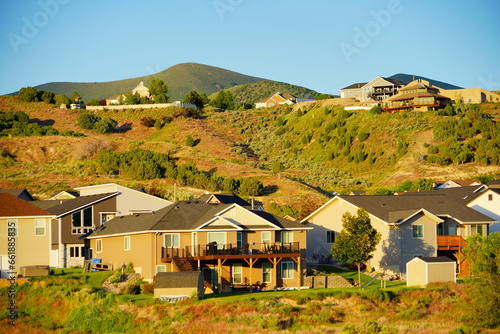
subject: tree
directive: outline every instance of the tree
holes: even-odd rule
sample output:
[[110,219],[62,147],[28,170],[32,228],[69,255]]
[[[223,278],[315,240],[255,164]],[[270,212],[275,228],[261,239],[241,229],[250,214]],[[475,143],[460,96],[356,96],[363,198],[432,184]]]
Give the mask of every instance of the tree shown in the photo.
[[154,99],[160,95],[165,94],[165,97],[168,92],[168,87],[164,82],[164,81],[158,78],[153,78],[149,83],[148,87],[150,95],[152,95]]
[[75,91],[72,95],[72,100],[76,102],[79,102],[81,99],[81,97],[79,93]]
[[21,88],[18,94],[18,97],[22,100],[28,102],[37,102],[39,101],[38,96],[38,92],[35,88],[31,87],[23,87],[25,88]]
[[281,162],[277,161],[273,163],[272,167],[272,171],[273,173],[278,175],[278,178],[280,178],[281,174],[285,169],[285,167]]
[[373,114],[381,114],[382,112],[382,108],[378,105],[373,106],[370,110],[370,113]]
[[184,103],[187,103],[196,105],[199,109],[203,109],[205,102],[201,95],[200,95],[195,91],[191,91],[186,97],[184,100]]
[[229,110],[234,109],[234,99],[230,91],[220,90],[213,102],[214,106],[221,109],[225,110]]
[[500,232],[496,232],[485,236],[478,234],[473,235],[467,238],[467,247],[463,250],[470,266],[470,274],[471,278],[469,282],[471,287],[470,291],[472,300],[468,307],[471,315],[469,320],[475,325],[490,328],[495,328],[500,326],[500,295]]
[[45,102],[46,103],[50,103],[48,104],[54,103],[54,99],[55,95],[53,92],[49,91],[43,91],[41,95],[41,100]]
[[186,139],[186,146],[191,147],[195,146],[195,142],[191,135],[188,135]]
[[55,102],[55,105],[59,107],[64,104],[64,105],[68,106],[71,102],[69,98],[65,95],[61,94],[56,94],[54,98]]
[[98,106],[100,105],[100,101],[94,98],[94,99],[89,100],[86,104],[88,106]]
[[345,212],[342,217],[342,229],[339,235],[335,238],[335,242],[331,248],[331,252],[333,257],[342,261],[354,264],[358,267],[358,280],[361,287],[361,266],[373,257],[373,253],[381,238],[381,234],[374,229],[371,225],[369,215],[364,209],[360,208],[357,212],[357,216],[352,215],[350,212]]

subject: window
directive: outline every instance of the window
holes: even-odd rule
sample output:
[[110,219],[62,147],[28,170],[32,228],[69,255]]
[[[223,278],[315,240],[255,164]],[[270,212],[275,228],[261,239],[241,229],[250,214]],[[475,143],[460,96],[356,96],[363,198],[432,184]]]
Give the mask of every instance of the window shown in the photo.
[[271,232],[269,231],[264,231],[262,232],[261,233],[261,242],[264,244],[271,244]]
[[483,225],[477,225],[477,234],[483,235]]
[[166,272],[166,265],[157,265],[156,268],[156,273],[162,272]]
[[413,233],[413,238],[423,238],[423,225],[412,225]]
[[45,234],[45,219],[35,219],[35,235],[38,236],[44,236]]
[[271,283],[272,279],[271,271],[272,269],[272,264],[269,262],[263,262],[262,265],[262,282],[265,283]]
[[87,233],[92,231],[93,227],[93,223],[92,206],[81,211],[76,212],[72,214],[72,234],[82,234]]
[[216,242],[217,244],[217,249],[222,249],[225,247],[226,241],[226,232],[209,232],[208,235],[208,241],[209,243]]
[[488,194],[488,201],[493,201],[493,194]]
[[165,243],[165,247],[172,247],[176,248],[180,247],[180,234],[176,233],[174,234],[165,234],[165,240],[164,238]]
[[101,253],[102,251],[102,239],[97,239],[96,242],[96,253]]
[[294,275],[294,266],[293,262],[282,262],[282,267],[281,265],[282,273],[282,279],[293,279]]
[[283,231],[282,233],[281,231],[281,235],[282,243],[284,244],[288,244],[293,243],[293,232],[291,231]]
[[130,250],[131,245],[130,244],[130,236],[124,236],[124,250],[126,251]]
[[448,235],[450,236],[454,236],[458,235],[456,233],[456,227],[455,225],[451,225],[449,226],[448,227]]
[[334,243],[335,239],[335,232],[333,231],[327,231],[326,234],[326,242],[329,243]]
[[237,232],[237,246],[238,248],[242,248],[242,232]]
[[77,247],[70,247],[70,257],[73,258],[78,257],[82,257],[84,256],[84,252],[83,248],[85,247],[75,246]]
[[239,284],[243,283],[243,268],[241,263],[234,263],[232,267],[232,283],[235,284]]
[[91,227],[93,226],[92,217],[92,207],[90,207],[83,210],[83,226],[86,227]]
[[107,222],[112,219],[116,217],[116,214],[114,213],[101,213],[101,225],[105,224]]

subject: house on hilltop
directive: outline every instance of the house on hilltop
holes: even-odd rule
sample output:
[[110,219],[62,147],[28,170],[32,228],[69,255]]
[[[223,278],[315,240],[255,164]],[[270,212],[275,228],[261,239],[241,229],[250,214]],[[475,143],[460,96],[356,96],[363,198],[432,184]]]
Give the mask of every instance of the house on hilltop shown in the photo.
[[382,101],[382,109],[385,111],[392,112],[402,110],[417,110],[424,111],[435,110],[443,108],[448,104],[451,103],[451,99],[441,94],[440,93],[440,89],[432,85],[427,81],[422,79],[418,79],[411,82],[399,90],[397,94]]
[[149,90],[144,84],[142,80],[136,87],[132,89],[132,94],[135,95],[136,93],[141,97],[145,97],[149,98],[150,96]]
[[285,104],[288,105],[292,105],[300,102],[309,101],[311,100],[305,99],[298,98],[291,94],[287,93],[284,93],[278,92],[267,98],[261,100],[256,103],[255,104],[255,108],[265,108],[272,107]]
[[377,77],[369,82],[361,83],[356,83],[349,86],[345,87],[340,90],[341,96],[343,98],[355,98],[361,102],[368,102],[381,101],[398,93],[399,89],[403,88],[406,83],[394,79],[381,77]]
[[[358,209],[363,207],[369,214],[372,226],[382,235],[381,241],[368,264],[378,270],[382,270],[405,274],[406,269],[405,264],[415,256],[433,257],[442,255],[457,259],[465,245],[465,238],[476,233],[487,235],[491,226],[498,225],[498,219],[491,218],[474,207],[477,200],[488,193],[473,194],[476,187],[462,187],[436,191],[420,192],[410,192],[400,196],[358,196],[354,195],[342,196],[336,196],[303,220],[302,225],[314,227],[308,234],[308,242],[307,259],[308,263],[314,263],[325,254],[330,254],[330,248],[335,242],[335,238],[342,229],[342,216],[346,212],[356,215]],[[495,197],[487,197],[480,201],[491,199],[490,203],[495,203],[500,208],[500,194]],[[460,269],[464,268],[465,264],[457,260]],[[468,202],[462,199],[469,195]]]
[[158,272],[202,271],[206,287],[214,291],[227,291],[238,288],[250,288],[255,285],[264,288],[300,286],[303,272],[306,243],[306,232],[311,228],[261,211],[251,210],[235,203],[210,203],[195,200],[177,202],[156,212],[118,217],[108,222],[86,237],[89,246],[93,251],[94,257],[101,258],[103,262],[119,264],[132,262],[139,273],[147,280],[152,281]]

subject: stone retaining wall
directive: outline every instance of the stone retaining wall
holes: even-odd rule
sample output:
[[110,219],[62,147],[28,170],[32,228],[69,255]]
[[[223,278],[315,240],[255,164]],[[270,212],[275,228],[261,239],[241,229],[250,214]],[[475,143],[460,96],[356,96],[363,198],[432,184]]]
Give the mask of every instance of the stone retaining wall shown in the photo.
[[341,276],[332,275],[330,276],[308,276],[304,278],[304,285],[313,288],[346,288],[353,287],[353,284],[348,280]]

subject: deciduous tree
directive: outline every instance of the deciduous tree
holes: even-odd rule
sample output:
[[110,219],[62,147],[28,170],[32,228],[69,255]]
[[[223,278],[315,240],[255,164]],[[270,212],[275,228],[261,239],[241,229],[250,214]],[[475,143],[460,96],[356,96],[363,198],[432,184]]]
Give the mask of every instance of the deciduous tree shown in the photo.
[[364,209],[360,208],[357,212],[357,216],[353,215],[349,212],[344,212],[342,219],[342,229],[339,235],[335,238],[335,242],[331,248],[331,252],[333,257],[342,261],[357,265],[358,271],[358,280],[361,287],[361,266],[371,259],[378,243],[380,242],[381,234],[371,226],[369,215]]

